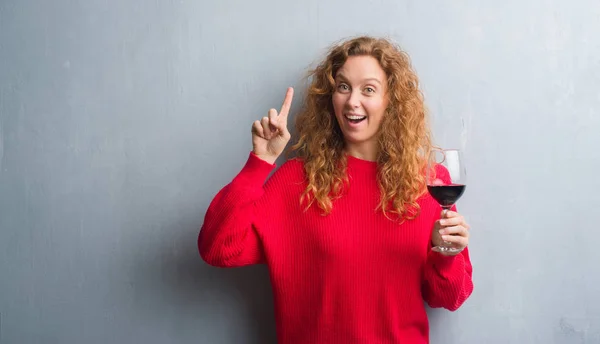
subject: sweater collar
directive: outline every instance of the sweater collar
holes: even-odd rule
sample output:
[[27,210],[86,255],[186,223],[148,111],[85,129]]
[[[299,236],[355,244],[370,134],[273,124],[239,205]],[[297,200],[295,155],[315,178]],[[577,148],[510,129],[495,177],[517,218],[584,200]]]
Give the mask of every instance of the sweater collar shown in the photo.
[[346,154],[348,164],[348,168],[354,170],[354,171],[367,172],[376,172],[377,170],[377,162],[375,161],[371,161],[362,159]]

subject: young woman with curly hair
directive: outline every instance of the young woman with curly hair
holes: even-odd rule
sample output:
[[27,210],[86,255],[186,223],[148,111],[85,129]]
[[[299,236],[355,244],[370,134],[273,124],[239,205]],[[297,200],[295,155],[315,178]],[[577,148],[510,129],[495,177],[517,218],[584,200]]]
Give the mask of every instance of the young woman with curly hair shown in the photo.
[[[274,296],[278,343],[429,343],[429,327],[425,304],[456,311],[472,293],[472,268],[468,252],[468,225],[456,210],[444,212],[426,191],[425,171],[432,146],[428,121],[418,79],[410,64],[408,55],[388,40],[369,37],[357,37],[334,45],[324,60],[310,74],[311,79],[302,110],[295,119],[298,137],[291,150],[296,156],[287,161],[265,182],[291,137],[286,126],[294,89],[288,89],[281,111],[272,110],[252,126],[252,150],[245,165],[236,177],[216,195],[207,211],[198,241],[201,256],[209,264],[221,267],[234,267],[263,263],[268,265]],[[440,252],[432,249],[443,242],[450,243],[457,250]],[[439,169],[437,178],[448,178],[447,171]]]

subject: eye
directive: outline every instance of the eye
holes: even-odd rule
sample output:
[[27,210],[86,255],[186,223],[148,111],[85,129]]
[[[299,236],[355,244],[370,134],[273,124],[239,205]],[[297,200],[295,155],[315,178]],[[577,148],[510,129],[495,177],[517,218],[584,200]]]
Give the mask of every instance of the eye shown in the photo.
[[338,91],[342,92],[347,91],[349,90],[349,86],[346,84],[342,83],[337,86]]
[[367,93],[374,93],[375,91],[376,90],[372,87],[366,87],[365,90]]

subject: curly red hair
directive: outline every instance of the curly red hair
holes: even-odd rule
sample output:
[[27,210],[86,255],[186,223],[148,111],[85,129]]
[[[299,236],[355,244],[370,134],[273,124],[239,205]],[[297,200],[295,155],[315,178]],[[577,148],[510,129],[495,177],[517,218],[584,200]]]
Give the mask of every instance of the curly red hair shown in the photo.
[[417,200],[426,190],[426,184],[424,172],[431,149],[431,135],[422,92],[419,88],[419,80],[411,65],[409,55],[387,39],[363,36],[344,41],[331,47],[325,60],[309,73],[311,80],[306,96],[304,107],[296,118],[297,141],[290,149],[303,161],[308,184],[300,200],[310,207],[314,202],[326,215],[331,211],[334,199],[341,196],[344,187],[348,181],[346,173],[347,159],[344,153],[344,138],[333,111],[332,98],[335,88],[335,79],[337,71],[342,67],[349,56],[372,56],[377,60],[387,76],[389,104],[378,133],[378,182],[381,193],[381,201],[379,207],[387,217],[391,213],[396,214],[399,220],[416,218],[420,210]]

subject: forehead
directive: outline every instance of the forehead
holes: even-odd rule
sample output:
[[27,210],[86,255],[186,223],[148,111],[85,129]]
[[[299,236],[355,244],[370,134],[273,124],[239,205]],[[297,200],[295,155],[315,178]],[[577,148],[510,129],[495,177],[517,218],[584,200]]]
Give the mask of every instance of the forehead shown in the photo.
[[374,57],[368,56],[350,56],[337,72],[335,77],[343,77],[347,79],[364,79],[373,78],[382,82],[386,80],[386,75],[379,63]]

